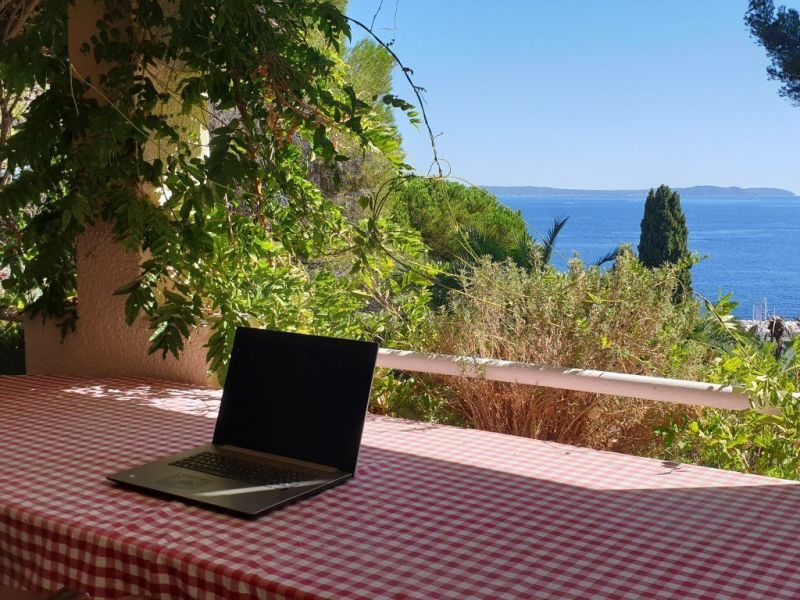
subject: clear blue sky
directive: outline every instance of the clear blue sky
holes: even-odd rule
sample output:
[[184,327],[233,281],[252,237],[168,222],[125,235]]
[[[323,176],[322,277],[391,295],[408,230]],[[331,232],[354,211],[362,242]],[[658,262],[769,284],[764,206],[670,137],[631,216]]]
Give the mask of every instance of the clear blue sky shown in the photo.
[[[427,89],[427,107],[442,155],[452,164],[453,174],[480,185],[531,185],[602,189],[650,187],[664,182],[672,186],[723,185],[782,187],[800,193],[800,108],[778,96],[778,83],[766,80],[766,53],[753,41],[743,22],[747,0],[384,0],[375,28],[384,38],[396,38],[394,49],[415,72],[416,82]],[[426,172],[432,155],[425,135],[404,123],[400,125],[411,164]],[[349,14],[369,22],[381,0],[350,0]],[[395,73],[395,87],[400,96],[411,99],[411,92]],[[800,0],[776,1],[800,9]],[[396,31],[384,30],[392,26],[397,3]]]

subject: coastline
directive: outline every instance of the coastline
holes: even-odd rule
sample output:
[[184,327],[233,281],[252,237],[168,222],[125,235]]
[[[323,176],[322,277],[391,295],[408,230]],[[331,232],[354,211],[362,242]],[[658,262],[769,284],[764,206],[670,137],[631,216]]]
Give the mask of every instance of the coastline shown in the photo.
[[[607,198],[646,197],[649,189],[596,190],[588,189],[574,189],[537,186],[481,186],[484,190],[496,196],[503,196],[541,198],[571,197],[576,198]],[[683,198],[710,198],[729,199],[744,198],[748,199],[785,198],[800,198],[794,192],[785,189],[764,187],[752,188],[709,186],[691,186],[674,188]]]
[[[738,323],[747,331],[762,340],[769,339],[769,320],[737,319]],[[794,320],[784,319],[785,327],[785,332],[781,340],[785,342],[790,342],[800,334],[800,320]]]

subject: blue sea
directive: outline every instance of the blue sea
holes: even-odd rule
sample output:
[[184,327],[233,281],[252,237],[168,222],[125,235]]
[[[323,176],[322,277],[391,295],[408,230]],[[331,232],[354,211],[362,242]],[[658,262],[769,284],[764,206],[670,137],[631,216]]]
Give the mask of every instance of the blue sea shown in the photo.
[[[754,304],[763,307],[766,298],[768,314],[775,313],[791,319],[800,317],[800,197],[763,198],[744,198],[683,197],[682,202],[690,234],[689,249],[706,258],[692,269],[694,289],[710,299],[716,299],[720,293],[733,292],[733,298],[740,303],[735,312],[740,319],[753,318]],[[564,269],[567,260],[576,252],[586,263],[593,263],[621,242],[630,243],[635,251],[638,244],[645,198],[621,197],[582,197],[502,196],[498,198],[513,210],[520,210],[533,238],[540,239],[556,217],[569,216],[569,221],[561,233],[556,244],[553,265]]]

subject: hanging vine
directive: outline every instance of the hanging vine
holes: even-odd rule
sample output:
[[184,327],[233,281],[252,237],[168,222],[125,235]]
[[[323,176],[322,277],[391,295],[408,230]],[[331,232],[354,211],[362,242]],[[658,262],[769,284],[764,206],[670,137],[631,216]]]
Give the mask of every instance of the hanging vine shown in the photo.
[[[81,51],[109,67],[97,81],[67,61],[67,15],[62,2],[44,0],[20,35],[3,43],[3,67],[19,69],[22,85],[44,90],[26,108],[23,120],[0,150],[12,180],[0,190],[0,219],[13,224],[20,234],[0,236],[0,267],[10,273],[3,288],[12,291],[30,313],[57,319],[65,334],[77,326],[75,240],[88,226],[105,220],[119,243],[146,256],[139,277],[116,292],[126,297],[126,320],[148,319],[152,330],[151,351],[178,355],[192,328],[205,321],[214,330],[208,347],[212,370],[223,371],[236,326],[253,324],[348,335],[380,335],[389,325],[368,308],[381,284],[394,288],[395,315],[412,313],[424,303],[425,274],[405,271],[382,248],[391,248],[394,255],[416,261],[425,254],[418,236],[373,214],[362,224],[351,224],[308,178],[308,161],[343,162],[354,156],[337,143],[343,136],[357,141],[356,151],[384,154],[399,176],[407,171],[394,127],[383,120],[371,98],[361,98],[346,80],[340,45],[350,37],[349,20],[332,3],[309,0],[107,1],[95,37]],[[351,256],[348,274],[308,266],[314,259],[343,252]],[[416,118],[413,106],[391,94],[381,101]],[[211,109],[233,115],[222,123],[210,118]],[[403,291],[416,285],[420,294]]]

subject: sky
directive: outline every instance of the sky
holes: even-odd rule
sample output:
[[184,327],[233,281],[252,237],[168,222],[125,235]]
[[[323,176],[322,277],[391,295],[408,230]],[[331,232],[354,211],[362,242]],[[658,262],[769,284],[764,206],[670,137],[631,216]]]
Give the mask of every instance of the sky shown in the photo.
[[[393,49],[414,72],[415,83],[426,88],[426,107],[441,156],[450,163],[452,175],[478,185],[526,185],[589,189],[640,189],[665,183],[675,187],[706,185],[785,188],[800,194],[800,108],[778,95],[779,84],[766,78],[767,54],[751,37],[743,21],[747,0],[384,0],[374,30],[386,40],[394,39]],[[399,119],[409,163],[426,173],[433,158],[426,133]],[[369,23],[382,0],[350,0],[349,15]],[[395,71],[395,92],[412,101],[412,91]],[[800,8],[800,0],[775,0],[792,8]]]

